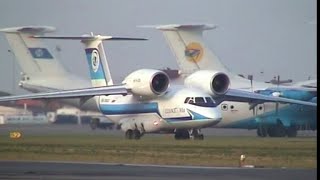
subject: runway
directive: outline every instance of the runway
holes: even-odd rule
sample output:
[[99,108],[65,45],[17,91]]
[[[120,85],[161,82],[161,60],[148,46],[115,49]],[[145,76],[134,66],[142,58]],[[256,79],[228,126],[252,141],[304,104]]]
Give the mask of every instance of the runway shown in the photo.
[[285,180],[317,179],[317,169],[284,169],[250,168],[239,168],[217,167],[204,167],[182,166],[169,166],[147,165],[123,164],[92,163],[62,162],[43,162],[21,161],[0,161],[0,179],[22,179],[27,180],[38,179],[62,179],[67,180],[76,179],[80,180],[85,179],[101,180],[99,179],[136,180],[155,180],[170,179],[179,180],[198,179],[204,180],[208,179],[223,180],[228,180],[232,179],[241,180],[253,180],[257,179],[262,180],[274,180],[278,179]]
[[[43,135],[66,134],[90,134],[109,135],[124,136],[124,132],[120,130],[113,130],[99,129],[93,130],[87,125],[75,125],[77,124],[72,125],[46,124],[6,124],[4,125],[0,125],[0,135],[8,135],[12,131],[19,131],[26,135]],[[211,128],[205,128],[201,131],[206,137],[215,136],[250,136],[256,137],[257,135],[256,130],[239,129]],[[313,131],[298,131],[298,137],[317,137],[317,131]],[[148,134],[148,136],[159,136],[159,134]]]

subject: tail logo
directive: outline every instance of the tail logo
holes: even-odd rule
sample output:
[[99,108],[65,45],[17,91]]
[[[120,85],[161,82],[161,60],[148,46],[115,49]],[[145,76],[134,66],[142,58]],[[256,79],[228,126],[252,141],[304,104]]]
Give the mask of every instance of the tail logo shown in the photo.
[[98,68],[99,70],[100,59],[98,51],[95,49],[92,51],[91,58],[91,65],[93,72],[97,72]]
[[202,46],[198,43],[194,42],[192,42],[188,44],[185,50],[185,55],[188,60],[192,62],[198,62],[202,59],[203,55],[203,50]]
[[48,50],[49,49],[43,48],[28,48],[28,49],[31,54],[33,58],[40,59],[53,59],[53,57]]

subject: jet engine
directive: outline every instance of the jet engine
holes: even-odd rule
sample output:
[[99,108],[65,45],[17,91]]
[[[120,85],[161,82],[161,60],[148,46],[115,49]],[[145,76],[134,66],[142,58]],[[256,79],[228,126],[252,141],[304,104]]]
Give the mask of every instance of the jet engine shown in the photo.
[[143,96],[149,97],[160,96],[164,94],[167,90],[169,86],[170,82],[169,78],[167,74],[159,70],[147,69],[142,69],[135,71],[130,74],[124,79],[123,83],[126,84],[127,88],[131,89],[132,93]]
[[185,80],[185,85],[189,87],[199,88],[203,90],[209,94],[213,96],[218,96],[223,95],[227,92],[229,88],[230,82],[229,78],[225,73],[221,72],[206,70],[202,70],[194,73],[188,76]]

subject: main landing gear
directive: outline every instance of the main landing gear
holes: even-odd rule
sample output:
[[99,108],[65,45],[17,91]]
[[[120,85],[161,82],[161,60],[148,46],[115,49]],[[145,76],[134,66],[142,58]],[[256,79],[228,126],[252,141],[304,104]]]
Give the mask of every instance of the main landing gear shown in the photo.
[[134,139],[138,140],[143,136],[143,132],[142,134],[138,129],[135,129],[133,130],[130,129],[126,131],[125,136],[126,139]]
[[137,124],[134,124],[135,128],[133,129],[128,129],[125,134],[126,139],[134,139],[138,140],[143,136],[145,131],[144,126],[144,125],[142,122],[139,127],[139,129]]
[[277,124],[279,125],[267,126],[262,126],[262,125],[257,128],[257,135],[260,137],[266,137],[268,134],[271,137],[286,137],[284,136],[292,137],[296,137],[297,135],[297,129],[294,127],[289,127],[287,128],[280,124],[281,125]]
[[175,132],[175,136],[174,136],[176,140],[182,140],[191,139],[198,140],[202,140],[204,139],[204,135],[202,134],[200,134],[200,129],[193,129],[189,130],[185,129],[177,129]]

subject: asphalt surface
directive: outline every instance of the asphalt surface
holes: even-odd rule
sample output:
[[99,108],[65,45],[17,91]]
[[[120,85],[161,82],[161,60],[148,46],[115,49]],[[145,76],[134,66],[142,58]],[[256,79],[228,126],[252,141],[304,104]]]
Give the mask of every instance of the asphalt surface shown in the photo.
[[[124,136],[124,132],[120,130],[100,129],[92,130],[89,125],[65,124],[32,124],[33,125],[27,124],[6,124],[4,125],[0,125],[0,135],[8,135],[12,131],[19,131],[26,135],[43,135],[66,134],[95,134],[108,135],[112,134],[113,135]],[[209,128],[205,128],[201,130],[205,137],[216,136],[257,136],[256,130],[237,129],[229,129]],[[298,137],[317,137],[317,131],[313,131],[298,131]],[[144,136],[160,136],[157,134],[148,134]]]
[[105,179],[128,180],[160,180],[165,179],[184,180],[195,179],[204,180],[208,179],[223,180],[270,180],[270,179],[274,180],[278,179],[285,180],[317,179],[317,169],[274,169],[252,168],[239,168],[217,167],[203,167],[181,166],[167,166],[145,165],[123,164],[88,163],[62,162],[42,162],[20,161],[0,161],[0,179],[22,179],[26,180],[39,179],[57,179],[72,180],[76,179],[80,180],[85,179],[92,179],[96,180]]
[[[161,166],[155,165],[110,164],[100,163],[55,162],[39,162],[17,161],[0,161],[0,179],[22,179],[26,180],[39,179],[62,179],[66,180],[97,179],[110,179],[125,180],[129,179],[136,180],[142,180],[146,179],[150,180],[171,179],[179,180],[198,179],[216,179],[227,180],[232,179],[243,180],[266,179],[271,180],[279,179],[283,180],[306,179],[317,179],[317,169],[278,169],[256,168],[212,167]],[[75,134],[88,134],[115,135],[124,136],[123,132],[119,130],[108,130],[99,129],[93,130],[87,125],[60,125],[52,124],[32,125],[13,124],[9,125],[0,125],[0,136],[8,136],[11,131],[19,131],[26,135]],[[202,131],[207,137],[214,136],[256,136],[256,130],[221,129],[211,128],[207,128]],[[304,137],[316,137],[316,131],[299,131],[297,136]],[[147,136],[162,136],[160,135],[151,134]]]

